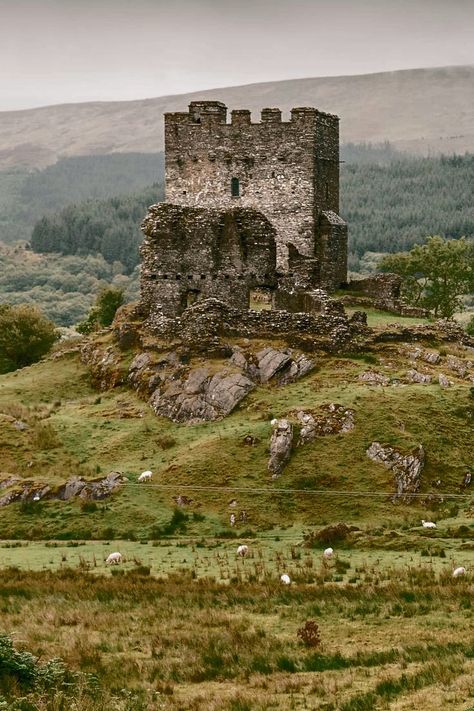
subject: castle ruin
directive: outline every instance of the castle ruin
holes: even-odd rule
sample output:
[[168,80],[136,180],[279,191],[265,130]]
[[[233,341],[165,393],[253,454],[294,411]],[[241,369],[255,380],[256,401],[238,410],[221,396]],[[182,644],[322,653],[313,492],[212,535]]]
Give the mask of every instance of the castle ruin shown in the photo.
[[151,207],[143,225],[141,293],[143,310],[172,318],[179,315],[192,303],[210,297],[217,298],[236,308],[248,309],[250,289],[260,287],[271,289],[273,308],[291,311],[311,311],[311,291],[320,287],[332,292],[347,281],[347,226],[339,216],[339,117],[310,108],[293,108],[290,121],[283,121],[280,109],[262,109],[260,122],[252,124],[249,110],[233,110],[228,124],[226,105],[217,101],[193,101],[189,106],[189,112],[165,113],[166,203]]

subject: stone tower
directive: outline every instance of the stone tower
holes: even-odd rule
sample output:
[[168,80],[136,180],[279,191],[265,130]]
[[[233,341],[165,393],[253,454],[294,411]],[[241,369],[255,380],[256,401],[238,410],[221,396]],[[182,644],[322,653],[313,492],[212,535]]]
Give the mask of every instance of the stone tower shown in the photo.
[[346,282],[347,262],[347,226],[339,216],[339,117],[310,108],[293,108],[290,121],[282,121],[281,110],[273,108],[262,109],[260,122],[252,124],[250,110],[232,110],[230,123],[227,122],[227,107],[218,101],[193,101],[189,106],[189,112],[165,113],[166,202],[188,207],[227,209],[241,207],[260,211],[276,229],[277,259],[279,268],[284,271],[292,270],[288,257],[289,245],[293,245],[299,254],[314,259],[314,286],[321,286],[332,290]]

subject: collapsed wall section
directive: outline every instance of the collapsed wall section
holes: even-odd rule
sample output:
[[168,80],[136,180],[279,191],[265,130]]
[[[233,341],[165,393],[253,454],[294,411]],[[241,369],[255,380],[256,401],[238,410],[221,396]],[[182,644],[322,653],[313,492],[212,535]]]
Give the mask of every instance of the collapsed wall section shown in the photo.
[[260,286],[274,287],[276,283],[276,256],[275,229],[262,214],[254,210],[242,208],[227,210],[196,208],[163,203],[151,206],[142,226],[145,237],[140,249],[142,262],[141,277],[141,308],[144,314],[175,318],[194,303],[210,297],[223,300],[232,307],[245,310],[249,308],[250,289]]

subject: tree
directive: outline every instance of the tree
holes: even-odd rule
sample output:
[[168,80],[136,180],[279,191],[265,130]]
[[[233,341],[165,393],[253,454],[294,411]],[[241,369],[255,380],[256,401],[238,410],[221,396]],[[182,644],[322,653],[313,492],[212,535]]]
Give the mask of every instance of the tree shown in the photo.
[[5,373],[31,364],[37,361],[49,351],[58,336],[54,324],[45,317],[37,307],[22,304],[14,306],[3,303],[0,307],[0,372]]
[[465,238],[455,239],[446,239],[439,236],[427,237],[426,244],[416,245],[410,251],[386,256],[380,261],[379,268],[385,272],[395,272],[403,278],[402,295],[407,303],[422,306],[432,311],[437,316],[451,318],[456,311],[463,308],[460,295],[471,293],[474,289],[474,242]]
[[124,302],[124,293],[123,289],[116,287],[108,287],[103,289],[98,295],[94,304],[90,310],[87,319],[77,324],[76,328],[80,333],[87,334],[101,327],[107,327],[111,325],[117,310]]

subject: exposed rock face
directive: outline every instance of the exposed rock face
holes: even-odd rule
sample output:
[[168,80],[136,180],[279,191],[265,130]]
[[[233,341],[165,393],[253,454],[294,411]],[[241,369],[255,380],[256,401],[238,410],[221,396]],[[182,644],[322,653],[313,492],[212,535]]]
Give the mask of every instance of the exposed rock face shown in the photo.
[[452,383],[445,375],[440,373],[438,377],[438,379],[439,383],[442,388],[446,388],[451,387]]
[[331,403],[332,404],[322,406],[319,413],[311,413],[303,411],[297,412],[297,418],[301,424],[301,428],[298,442],[298,446],[314,441],[315,437],[348,432],[355,427],[354,416],[354,411],[343,406]]
[[367,456],[373,461],[381,464],[392,471],[394,475],[396,487],[396,498],[415,493],[420,489],[420,478],[425,462],[425,453],[421,444],[414,452],[407,454],[403,453],[390,446],[384,446],[377,442],[373,442],[366,451]]
[[165,416],[177,422],[185,422],[192,424],[219,419],[228,415],[243,398],[255,387],[254,383],[241,373],[233,373],[225,369],[212,375],[207,368],[198,368],[191,371],[185,379],[179,379],[156,389],[150,399],[150,403],[156,414]]
[[419,359],[431,364],[438,364],[441,359],[441,354],[437,351],[430,351],[420,347],[416,347],[416,348],[408,353],[409,358],[415,361]]
[[249,378],[258,383],[265,383],[273,379],[281,385],[297,380],[311,371],[314,367],[314,361],[303,354],[293,355],[292,349],[281,350],[270,347],[260,350],[256,354],[245,352],[240,347],[235,347],[231,359],[231,363],[242,369]]
[[422,384],[430,384],[432,380],[431,375],[422,373],[415,369],[411,369],[407,371],[406,376],[409,382],[417,383]]
[[388,377],[377,371],[371,369],[359,375],[358,380],[365,383],[369,385],[384,386],[389,385],[390,381]]
[[92,341],[88,341],[81,347],[81,360],[89,366],[92,377],[97,387],[101,390],[107,390],[123,383],[126,376],[126,371],[121,362],[121,357],[119,352],[112,346],[104,348],[96,344]]
[[448,354],[446,364],[449,369],[456,373],[459,377],[464,378],[473,367],[473,363],[469,360],[464,360]]
[[272,474],[273,479],[279,477],[283,470],[291,455],[291,451],[293,438],[293,427],[290,421],[286,419],[277,419],[272,422],[273,430],[270,445],[270,456],[268,464],[268,469]]
[[269,347],[262,350],[256,354],[260,381],[264,383],[268,382],[275,374],[289,364],[291,358],[289,354]]
[[0,489],[5,489],[14,486],[14,490],[10,491],[0,498],[0,507],[19,501],[59,500],[66,501],[76,497],[88,500],[99,500],[107,498],[126,480],[120,472],[111,472],[106,477],[88,481],[78,477],[74,477],[58,487],[54,488],[48,485],[38,483],[28,480],[23,480],[18,477],[9,477],[0,483]]
[[229,414],[240,401],[259,383],[273,380],[280,384],[291,382],[306,374],[314,367],[314,362],[303,354],[295,354],[289,349],[284,351],[271,348],[264,349],[255,354],[234,346],[229,362],[232,369],[224,368],[213,374],[209,368],[189,368],[189,357],[174,351],[163,355],[158,359],[153,352],[138,353],[129,365],[127,382],[143,396],[147,398],[156,414],[168,417],[178,422],[185,422],[192,424],[219,419]]

